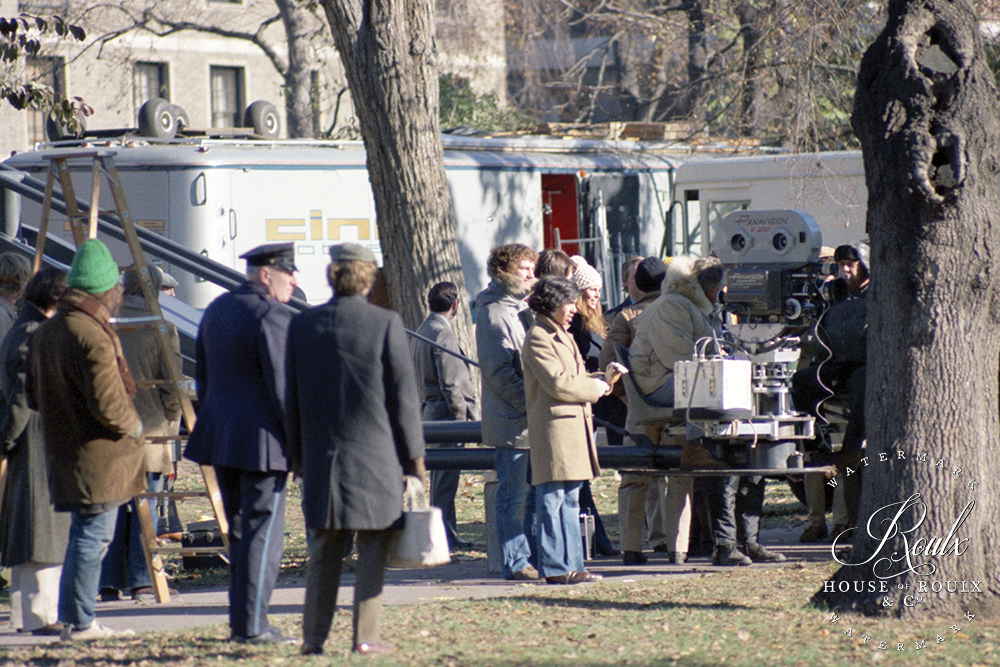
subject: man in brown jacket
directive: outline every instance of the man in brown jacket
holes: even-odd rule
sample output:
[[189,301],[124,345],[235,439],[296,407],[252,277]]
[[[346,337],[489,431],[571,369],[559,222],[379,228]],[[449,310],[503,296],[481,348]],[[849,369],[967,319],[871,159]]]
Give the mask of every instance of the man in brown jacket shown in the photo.
[[[671,477],[669,490],[664,475],[646,475],[622,473],[618,497],[622,556],[624,564],[642,564],[648,560],[642,552],[643,525],[647,526],[650,546],[657,552],[666,552],[673,563],[684,563],[688,552],[691,478]],[[621,309],[613,321],[599,359],[599,364],[602,371],[615,357],[615,343],[629,349],[636,334],[637,316],[660,296],[661,284],[666,273],[665,262],[654,255],[644,259],[635,266],[626,282],[633,303]],[[626,430],[634,441],[641,438],[640,432],[653,443],[659,444],[663,424],[658,423],[642,427],[636,426],[630,418],[626,424]],[[624,377],[621,382],[631,381]]]
[[28,405],[40,412],[45,441],[51,494],[56,510],[72,513],[70,537],[60,582],[58,619],[64,626],[63,641],[102,638],[133,632],[116,632],[97,623],[94,617],[102,559],[114,534],[119,507],[145,488],[142,423],[130,397],[136,392],[118,337],[108,322],[121,303],[122,288],[118,283],[118,269],[105,244],[93,238],[80,245],[66,280],[70,288],[60,302],[57,314],[39,326],[30,344],[27,384]]

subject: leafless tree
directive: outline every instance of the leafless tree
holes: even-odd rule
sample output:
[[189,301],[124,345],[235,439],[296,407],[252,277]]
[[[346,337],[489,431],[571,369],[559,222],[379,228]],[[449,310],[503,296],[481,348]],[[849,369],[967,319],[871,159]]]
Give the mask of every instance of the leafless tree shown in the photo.
[[[98,53],[98,58],[111,44],[119,44],[122,37],[130,33],[145,32],[162,38],[188,31],[198,32],[250,42],[260,49],[282,78],[285,101],[288,136],[294,138],[315,137],[318,124],[313,117],[318,107],[312,72],[323,65],[323,57],[319,52],[324,45],[327,33],[324,18],[313,10],[309,4],[295,0],[257,0],[242,21],[235,22],[199,2],[184,0],[157,2],[150,0],[126,0],[114,4],[82,2],[73,5],[73,15],[81,24],[89,27],[91,34],[89,49]],[[332,97],[339,101],[346,86],[339,91],[332,91]],[[333,125],[337,124],[337,114],[335,109]],[[80,58],[87,51],[82,51],[75,56]]]
[[848,122],[855,70],[862,45],[875,37],[872,23],[881,9],[863,0],[757,0],[553,0],[540,4],[523,0],[508,0],[508,38],[520,60],[516,70],[521,74],[511,93],[518,105],[554,119],[578,122],[612,120],[654,121],[677,120],[692,122],[692,133],[707,133],[713,136],[750,137],[762,142],[797,148],[841,148],[854,142]]

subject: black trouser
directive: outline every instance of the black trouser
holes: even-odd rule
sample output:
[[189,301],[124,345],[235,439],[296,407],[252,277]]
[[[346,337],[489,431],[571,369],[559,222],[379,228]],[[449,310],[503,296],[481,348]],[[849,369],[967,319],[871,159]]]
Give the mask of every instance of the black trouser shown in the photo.
[[845,433],[843,447],[844,451],[859,451],[861,443],[864,439],[865,368],[863,364],[853,363],[827,363],[820,366],[810,366],[796,371],[792,379],[791,396],[796,409],[818,417],[822,416],[819,407],[820,403],[836,394],[847,394],[849,398],[849,410],[848,423]]
[[727,476],[695,478],[696,488],[705,494],[708,500],[711,518],[713,537],[716,545],[726,544],[731,546],[738,543],[742,544],[758,542],[759,524],[763,505],[766,480],[760,476]]
[[270,597],[277,580],[283,550],[287,472],[253,472],[217,465],[215,470],[229,527],[230,584],[229,591],[231,632],[234,637],[247,638],[262,634],[269,629],[268,612]]

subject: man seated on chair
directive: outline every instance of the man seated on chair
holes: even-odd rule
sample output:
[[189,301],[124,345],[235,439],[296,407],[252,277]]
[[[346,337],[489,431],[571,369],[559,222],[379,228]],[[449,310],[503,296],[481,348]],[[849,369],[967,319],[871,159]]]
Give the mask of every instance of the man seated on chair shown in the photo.
[[[674,400],[673,371],[675,362],[691,358],[698,341],[721,331],[720,298],[726,284],[726,271],[717,257],[696,258],[677,257],[669,264],[660,297],[639,315],[635,339],[630,350],[631,372],[639,389],[650,403],[663,406],[672,405]],[[754,562],[772,562],[785,560],[784,556],[766,549],[758,543],[759,519],[764,497],[764,481],[762,477],[726,476],[698,480],[709,501],[715,548],[713,563],[719,565],[748,565]],[[681,457],[681,468],[729,468],[696,442],[700,437],[696,427],[690,427]],[[737,540],[745,546],[746,555],[737,548]]]

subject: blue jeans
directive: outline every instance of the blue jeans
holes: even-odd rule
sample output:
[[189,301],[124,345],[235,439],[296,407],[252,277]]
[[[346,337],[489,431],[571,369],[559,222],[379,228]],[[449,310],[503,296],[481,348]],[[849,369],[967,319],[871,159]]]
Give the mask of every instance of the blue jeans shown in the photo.
[[585,571],[582,538],[580,527],[579,493],[581,485],[579,481],[559,481],[540,484],[535,489],[537,511],[535,520],[539,554],[538,560],[540,575],[546,577],[563,575],[573,571]]
[[[100,588],[113,588],[127,593],[133,589],[151,586],[151,580],[146,562],[142,541],[141,527],[134,500],[120,507],[117,525],[112,542],[102,564]],[[165,478],[161,473],[147,473],[147,492],[159,492],[163,490]],[[147,500],[155,531],[157,523],[157,515],[153,498]]]
[[502,575],[506,578],[510,578],[528,566],[531,553],[529,537],[533,523],[534,507],[533,498],[529,495],[530,487],[528,480],[530,460],[529,450],[497,447],[495,451],[495,460],[498,479],[496,502],[496,513],[497,535],[501,551]]
[[87,629],[94,620],[99,586],[102,561],[114,534],[118,516],[118,507],[98,514],[73,513],[68,544],[60,581],[58,612],[59,621],[77,630]]

